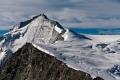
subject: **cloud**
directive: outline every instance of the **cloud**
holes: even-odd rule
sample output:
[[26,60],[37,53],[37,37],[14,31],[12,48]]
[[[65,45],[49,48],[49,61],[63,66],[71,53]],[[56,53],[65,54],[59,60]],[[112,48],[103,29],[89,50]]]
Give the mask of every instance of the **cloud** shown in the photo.
[[36,0],[32,1],[28,0],[14,0],[10,1],[6,0],[0,0],[0,30],[4,29],[8,29],[13,27],[14,25],[20,23],[18,22],[24,21],[31,18],[31,17],[35,15],[39,15],[41,13],[45,13],[50,19],[57,20],[63,27],[70,28],[119,28],[120,26],[120,9],[119,11],[120,5],[120,1],[118,0],[58,0]]

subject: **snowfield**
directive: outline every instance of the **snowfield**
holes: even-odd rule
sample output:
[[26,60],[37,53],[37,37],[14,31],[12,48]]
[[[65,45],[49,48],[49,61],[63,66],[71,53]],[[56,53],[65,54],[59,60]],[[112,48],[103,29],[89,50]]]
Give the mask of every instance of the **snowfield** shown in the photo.
[[84,34],[87,38],[88,37],[93,40],[97,42],[108,42],[106,43],[111,42],[112,42],[120,39],[120,35],[92,35],[86,34],[88,35]]
[[[68,35],[68,37],[66,41],[60,41],[53,44],[47,45],[40,44],[34,43],[33,42],[33,46],[41,50],[40,47],[44,48],[44,50],[48,50],[47,51],[48,54],[51,54],[58,58],[60,60],[66,63],[68,66],[77,70],[81,70],[90,74],[94,77],[99,76],[106,80],[120,80],[120,61],[120,49],[118,44],[120,44],[120,43],[118,43],[117,39],[119,39],[120,35],[86,35],[79,35],[79,37],[74,34],[73,32],[69,31],[66,33],[64,34]],[[114,38],[114,39],[107,41],[102,39],[107,39],[108,38]],[[102,36],[101,42],[99,38],[99,40],[96,39],[99,37],[101,36]],[[119,50],[117,49],[118,47],[119,49]],[[87,37],[88,39],[85,38]],[[105,42],[107,43],[104,43]]]
[[[53,56],[67,64],[68,66],[77,70],[80,70],[90,74],[94,77],[98,76],[101,77],[106,80],[120,80],[120,35],[93,35],[79,34],[75,32],[68,29],[65,29],[67,31],[64,33],[62,33],[64,29],[57,23],[55,24],[56,23],[52,20],[47,19],[46,16],[42,15],[40,16],[35,18],[26,25],[24,26],[17,25],[9,32],[0,37],[0,65],[2,66],[7,59],[15,52],[20,48],[27,42],[32,43],[33,46],[44,52]],[[57,36],[58,38],[59,34],[64,38],[64,41],[57,41],[55,42]]]

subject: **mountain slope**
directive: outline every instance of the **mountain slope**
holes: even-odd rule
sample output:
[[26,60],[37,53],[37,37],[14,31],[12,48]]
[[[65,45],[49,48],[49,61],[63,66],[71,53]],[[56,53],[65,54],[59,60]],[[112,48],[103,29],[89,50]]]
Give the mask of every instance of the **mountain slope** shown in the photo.
[[26,44],[26,42],[32,43],[32,45],[42,51],[55,57],[59,60],[64,62],[68,66],[76,70],[80,70],[90,74],[93,77],[99,76],[106,80],[120,80],[120,55],[120,35],[117,36],[115,35],[110,36],[106,35],[105,36],[99,35],[89,35],[79,34],[68,29],[64,29],[57,21],[50,20],[46,15],[42,14],[41,15],[34,17],[34,18],[27,21],[21,22],[21,23],[17,25],[7,33],[1,36],[0,37],[0,66],[2,67],[6,60],[10,58],[10,56],[14,53],[25,44]]
[[[91,77],[90,75],[81,71],[77,71],[73,69],[66,66],[66,64],[56,59],[56,58],[45,53],[40,51],[32,46],[31,44],[27,43],[27,44],[23,46],[23,47],[13,54],[11,58],[6,61],[4,65],[1,69],[0,74],[0,80],[93,80]],[[102,80],[102,79],[98,77],[94,79],[95,80]]]
[[[34,18],[27,21],[22,22],[19,24],[15,26],[14,27],[14,28],[10,30],[11,31],[1,36],[0,37],[0,49],[2,49],[3,50],[0,55],[0,66],[2,66],[7,59],[15,52],[20,48],[27,42],[42,44],[50,44],[55,43],[55,42],[60,40],[64,40],[64,37],[61,36],[65,33],[66,30],[56,21],[55,21],[48,19],[46,15],[42,14],[41,14],[38,16],[34,17]],[[7,55],[8,57],[5,56]]]

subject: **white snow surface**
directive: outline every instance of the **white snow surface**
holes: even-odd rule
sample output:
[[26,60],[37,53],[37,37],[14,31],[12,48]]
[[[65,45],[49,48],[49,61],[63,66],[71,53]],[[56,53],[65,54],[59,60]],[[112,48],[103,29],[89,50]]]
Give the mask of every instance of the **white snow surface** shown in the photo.
[[[39,44],[50,44],[56,41],[57,38],[59,34],[60,34],[62,33],[58,30],[62,30],[61,31],[65,28],[60,27],[62,26],[60,25],[55,21],[51,20],[47,18],[46,17],[45,15],[41,15],[39,16],[29,23],[27,21],[28,24],[27,25],[20,28],[20,24],[18,25],[14,26],[14,28],[7,33],[1,36],[0,37],[0,49],[4,50],[1,52],[0,53],[0,64],[1,62],[0,66],[2,66],[4,63],[12,54],[13,53],[15,52],[25,44],[26,42],[33,43],[35,42]],[[24,23],[21,23],[21,25],[27,24],[25,23],[27,22],[22,22]],[[58,27],[56,31],[55,28],[57,27]]]
[[[66,31],[63,35],[62,33],[62,37],[64,37],[64,41],[58,41],[52,44],[49,43],[49,41],[56,39],[57,34],[61,33],[63,29],[60,25],[55,25],[51,23],[55,22],[45,18],[43,17],[45,16],[40,16],[27,25],[21,28],[17,27],[20,25],[17,25],[15,29],[7,33],[2,36],[0,36],[0,65],[2,66],[7,59],[15,52],[20,48],[27,42],[32,43],[33,46],[44,52],[53,56],[67,64],[68,66],[74,69],[83,71],[92,75],[92,77],[96,77],[97,76],[101,77],[106,80],[120,80],[120,35],[90,35],[78,34],[68,29],[66,29]],[[54,29],[56,30],[56,34],[52,35],[52,33]],[[42,28],[42,29],[39,28],[43,27]],[[49,35],[49,36],[46,35],[50,34]],[[44,40],[43,41],[43,42],[40,41]],[[50,44],[45,44],[48,43]],[[52,40],[51,38],[52,36]]]
[[56,25],[55,28],[55,30],[59,32],[60,34],[62,31],[63,30]]
[[[41,50],[40,48],[42,47],[45,51],[46,49],[48,54],[52,54],[53,55],[58,59],[64,62],[70,67],[77,70],[81,70],[92,75],[92,77],[96,77],[97,76],[101,77],[106,80],[120,80],[120,61],[120,50],[119,46],[120,42],[119,39],[120,35],[86,35],[80,35],[79,38],[77,34],[77,36],[72,32],[68,30],[67,31],[64,35],[66,35],[68,36],[67,40],[63,41],[60,41],[53,44],[47,45],[40,44],[34,43],[33,42],[33,46]],[[114,38],[116,39],[108,40],[108,43],[106,40],[102,40],[104,39],[111,38],[109,37]],[[82,36],[85,36],[89,39],[87,39]],[[101,39],[98,37],[102,36],[102,39]],[[98,41],[97,38],[99,38],[100,39]]]
[[85,36],[90,38],[91,39],[97,42],[110,42],[120,39],[120,35],[92,35],[86,34],[88,35],[84,34]]

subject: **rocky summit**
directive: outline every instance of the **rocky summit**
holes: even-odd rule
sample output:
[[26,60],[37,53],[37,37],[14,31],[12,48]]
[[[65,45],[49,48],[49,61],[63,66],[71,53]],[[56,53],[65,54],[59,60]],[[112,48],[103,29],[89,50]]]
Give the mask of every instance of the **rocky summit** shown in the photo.
[[69,68],[66,64],[59,60],[58,60],[54,57],[39,50],[29,43],[26,43],[25,45],[16,52],[8,59],[0,70],[0,80],[104,80],[99,77],[98,77],[94,79],[88,74],[84,72],[75,70],[71,68]]

